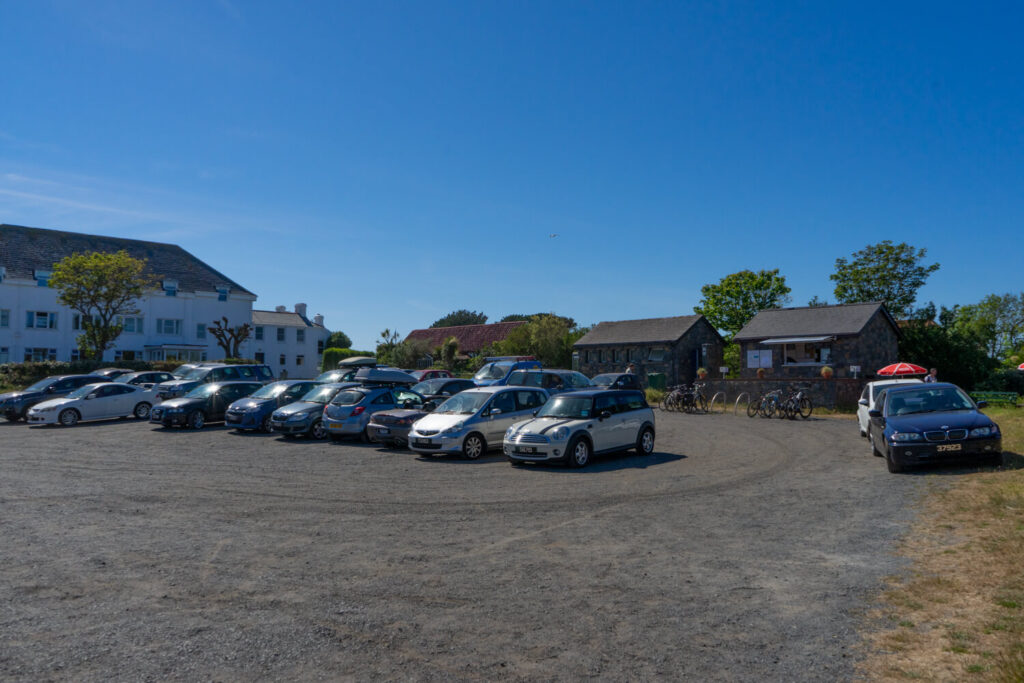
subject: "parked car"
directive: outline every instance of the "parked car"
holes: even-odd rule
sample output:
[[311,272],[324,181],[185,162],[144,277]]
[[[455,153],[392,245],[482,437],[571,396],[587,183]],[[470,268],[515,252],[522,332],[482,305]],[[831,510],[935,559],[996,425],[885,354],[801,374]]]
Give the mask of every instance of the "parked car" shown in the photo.
[[271,432],[271,415],[277,409],[300,400],[318,385],[315,381],[305,380],[281,380],[262,386],[259,390],[247,397],[239,399],[230,404],[225,414],[225,424],[239,430],[260,430],[266,432]]
[[160,371],[139,371],[120,375],[112,381],[119,383],[123,383],[150,388],[160,383],[174,380],[175,378],[171,373]]
[[613,389],[625,389],[644,390],[637,375],[629,373],[606,373],[594,376],[591,380],[592,386]]
[[303,435],[314,439],[324,439],[327,435],[324,423],[325,407],[338,393],[348,388],[360,386],[355,383],[318,384],[295,402],[273,411],[270,423],[271,429],[287,438]]
[[113,380],[122,375],[128,374],[134,372],[130,369],[122,368],[112,368],[103,368],[92,371],[91,374],[97,375],[108,379]]
[[357,356],[340,360],[337,364],[339,369],[347,369],[363,367],[378,367],[376,358],[361,356]]
[[157,389],[158,396],[163,400],[183,396],[201,384],[214,382],[219,383],[235,381],[254,381],[264,384],[274,380],[273,373],[268,365],[228,364],[199,364],[186,372],[181,378],[161,383]]
[[345,389],[334,396],[323,412],[323,422],[328,435],[335,442],[344,437],[358,436],[364,441],[369,441],[368,425],[374,413],[398,408],[415,409],[422,408],[426,401],[423,396],[409,389],[398,386],[369,386],[363,385]]
[[512,372],[503,383],[509,386],[525,386],[543,388],[550,394],[587,389],[593,386],[589,378],[577,371],[556,369],[534,369],[532,370],[517,370]]
[[643,392],[634,390],[623,391],[602,389],[568,393],[554,397],[538,411],[535,417],[512,425],[504,435],[503,448],[506,457],[514,464],[555,460],[561,460],[574,467],[585,467],[594,455],[633,449],[643,456],[653,453],[655,436],[655,418]]
[[438,378],[419,382],[419,383],[412,386],[412,390],[421,395],[428,401],[432,401],[438,404],[446,400],[451,396],[468,389],[475,388],[476,384],[472,380],[456,378]]
[[463,391],[448,399],[431,413],[413,424],[408,436],[410,449],[425,455],[461,453],[467,459],[477,459],[490,448],[500,448],[504,434],[509,426],[528,417],[548,400],[548,393],[541,389],[506,386],[487,386]]
[[479,386],[503,385],[510,374],[515,370],[541,368],[541,363],[534,359],[502,358],[486,358],[488,362],[479,369],[472,379]]
[[109,379],[90,374],[51,376],[39,381],[22,390],[0,394],[0,413],[10,422],[26,419],[29,408],[45,400],[66,396],[75,390],[87,384],[109,381]]
[[57,424],[64,426],[72,426],[82,421],[129,417],[134,417],[141,420],[148,418],[153,404],[156,402],[155,391],[151,388],[145,388],[124,383],[102,381],[84,385],[62,398],[50,399],[37,404],[28,410],[27,420],[30,425],[40,425]]
[[168,399],[150,410],[150,422],[162,425],[163,427],[184,426],[194,429],[200,429],[210,422],[221,422],[229,405],[235,401],[253,393],[262,387],[262,383],[251,381],[227,381],[202,384],[191,390],[183,397]]
[[452,378],[453,376],[448,370],[442,369],[435,369],[412,370],[406,372],[415,378],[419,382],[432,379],[443,378]]
[[870,382],[865,385],[858,403],[857,418],[860,430],[860,436],[867,438],[870,419],[868,413],[875,408],[877,398],[883,389],[898,386],[902,384],[921,384],[923,380],[916,378],[897,379],[893,378]]
[[913,465],[952,460],[967,460],[978,464],[997,465],[1002,462],[1001,433],[997,424],[978,410],[986,403],[975,403],[965,392],[955,385],[947,383],[924,383],[885,388],[878,395],[875,408],[869,411],[870,418],[868,436],[874,455],[885,458],[889,472],[897,473],[904,471]]
[[397,369],[381,366],[376,368],[363,367],[358,370],[353,377],[351,381],[355,381],[368,385],[381,385],[410,387],[417,383],[416,379],[410,375]]

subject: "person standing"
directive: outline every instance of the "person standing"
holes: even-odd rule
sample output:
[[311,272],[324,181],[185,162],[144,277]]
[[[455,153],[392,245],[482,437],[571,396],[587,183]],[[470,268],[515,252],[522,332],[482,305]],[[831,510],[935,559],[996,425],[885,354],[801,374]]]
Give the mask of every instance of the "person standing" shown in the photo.
[[927,383],[933,383],[937,382],[937,368],[931,368],[926,376],[925,376],[923,381]]
[[634,363],[629,363],[627,366],[626,370],[626,374],[636,374],[636,367]]

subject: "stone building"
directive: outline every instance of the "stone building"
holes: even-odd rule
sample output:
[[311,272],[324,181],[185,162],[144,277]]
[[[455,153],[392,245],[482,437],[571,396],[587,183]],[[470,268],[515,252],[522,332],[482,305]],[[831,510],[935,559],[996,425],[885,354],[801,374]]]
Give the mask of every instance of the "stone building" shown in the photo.
[[606,322],[599,323],[574,344],[573,367],[589,376],[607,372],[623,372],[629,363],[634,363],[645,384],[650,373],[663,373],[669,386],[691,382],[696,378],[698,368],[704,367],[713,376],[722,364],[724,342],[716,329],[701,315]]
[[820,378],[823,366],[831,367],[836,378],[871,377],[876,370],[898,360],[899,326],[881,301],[855,304],[762,310],[733,339],[741,345],[741,378],[756,378],[763,367],[765,377],[774,379]]

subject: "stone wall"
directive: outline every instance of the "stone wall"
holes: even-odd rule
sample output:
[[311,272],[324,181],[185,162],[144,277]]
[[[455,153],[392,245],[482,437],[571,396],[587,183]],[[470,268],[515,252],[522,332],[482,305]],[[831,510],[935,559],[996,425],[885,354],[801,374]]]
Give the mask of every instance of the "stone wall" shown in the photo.
[[785,397],[795,389],[797,384],[803,385],[814,405],[834,409],[855,409],[863,388],[870,379],[855,379],[851,378],[826,380],[821,378],[800,380],[774,378],[761,380],[755,379],[707,379],[705,393],[709,400],[719,391],[725,392],[727,406],[731,408],[741,393],[748,393],[753,400],[770,391],[781,389]]

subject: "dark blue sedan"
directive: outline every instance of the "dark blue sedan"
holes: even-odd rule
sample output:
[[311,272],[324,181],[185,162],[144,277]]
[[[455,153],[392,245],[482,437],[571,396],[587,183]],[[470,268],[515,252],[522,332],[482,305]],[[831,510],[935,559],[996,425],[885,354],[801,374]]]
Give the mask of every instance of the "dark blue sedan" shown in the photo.
[[297,401],[309,391],[317,386],[316,381],[306,380],[282,380],[266,385],[250,396],[234,401],[228,408],[225,414],[225,421],[228,426],[240,430],[259,430],[270,433],[270,418],[274,410]]
[[977,404],[956,385],[945,383],[898,385],[886,389],[876,398],[876,409],[869,411],[870,419],[868,433],[874,455],[885,458],[890,472],[902,472],[914,465],[955,460],[962,460],[985,465],[999,465],[1002,461],[1001,433],[998,426],[978,409],[986,404]]

